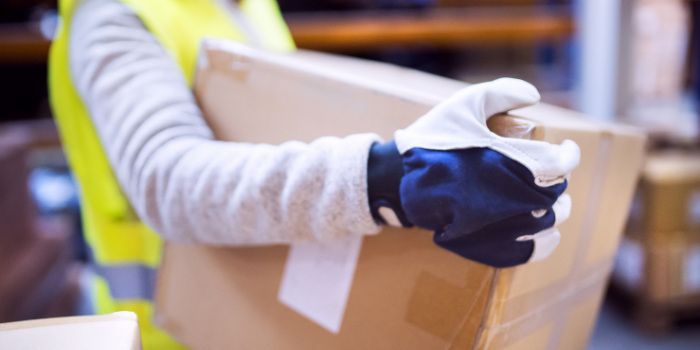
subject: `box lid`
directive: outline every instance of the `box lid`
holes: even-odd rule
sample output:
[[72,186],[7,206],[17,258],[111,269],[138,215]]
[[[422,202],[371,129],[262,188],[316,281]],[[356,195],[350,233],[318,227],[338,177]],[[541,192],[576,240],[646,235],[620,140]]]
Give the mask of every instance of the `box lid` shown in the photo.
[[664,152],[653,153],[647,156],[643,171],[643,178],[647,181],[658,183],[692,182],[700,180],[700,153],[694,152],[668,151]]
[[91,350],[95,349],[108,350],[141,350],[141,341],[137,315],[131,312],[118,312],[113,314],[94,316],[84,316],[43,319],[0,324],[0,349],[23,349],[30,350],[37,349],[72,350]]

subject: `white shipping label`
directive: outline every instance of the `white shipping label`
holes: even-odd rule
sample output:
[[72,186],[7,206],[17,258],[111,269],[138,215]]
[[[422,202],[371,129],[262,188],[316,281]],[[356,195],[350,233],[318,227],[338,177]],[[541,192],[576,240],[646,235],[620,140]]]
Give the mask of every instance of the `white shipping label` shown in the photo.
[[643,279],[644,259],[644,251],[642,245],[635,241],[623,237],[616,255],[613,273],[613,277],[624,284],[629,290],[634,290],[639,287]]
[[351,235],[344,238],[328,242],[304,243],[293,244],[290,248],[278,295],[279,301],[333,333],[339,333],[359,256],[362,240],[362,235]]
[[687,293],[695,293],[700,292],[700,246],[693,246],[687,251],[684,262],[684,274],[683,278],[684,282],[684,288]]

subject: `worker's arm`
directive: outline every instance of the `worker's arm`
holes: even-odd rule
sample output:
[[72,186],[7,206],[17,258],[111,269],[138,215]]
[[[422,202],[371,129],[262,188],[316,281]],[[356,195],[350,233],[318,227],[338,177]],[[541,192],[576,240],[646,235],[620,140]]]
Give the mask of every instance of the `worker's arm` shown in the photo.
[[86,0],[75,12],[72,22],[70,42],[71,75],[80,95],[85,103],[121,186],[140,217],[167,239],[215,244],[249,244],[332,238],[352,234],[376,233],[380,229],[371,216],[368,204],[366,174],[370,145],[382,141],[374,134],[355,135],[343,139],[326,137],[309,144],[291,142],[278,146],[245,144],[215,141],[178,66],[166,51],[129,8],[115,0]]
[[206,125],[178,66],[129,9],[114,0],[87,0],[74,15],[70,50],[72,77],[87,106],[118,179],[141,218],[168,239],[219,244],[257,244],[333,238],[351,234],[376,233],[379,229],[378,222],[417,226],[435,231],[435,243],[460,255],[493,266],[511,266],[547,257],[559,242],[559,232],[553,227],[567,218],[571,202],[564,192],[569,172],[578,165],[579,149],[571,140],[559,146],[537,141],[503,139],[489,131],[485,122],[491,116],[539,102],[537,89],[522,81],[507,79],[467,87],[436,107],[412,125],[395,133],[396,142],[384,143],[374,134],[355,135],[344,139],[322,138],[310,144],[291,142],[278,146],[217,142]]

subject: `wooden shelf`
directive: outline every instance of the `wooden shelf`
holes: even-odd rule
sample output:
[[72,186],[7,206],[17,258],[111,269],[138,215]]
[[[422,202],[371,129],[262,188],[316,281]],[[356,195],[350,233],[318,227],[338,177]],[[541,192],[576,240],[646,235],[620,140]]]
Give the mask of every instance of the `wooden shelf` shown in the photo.
[[[573,35],[574,26],[570,11],[566,8],[559,8],[546,11],[532,7],[498,8],[443,8],[430,10],[292,13],[284,15],[295,41],[300,48],[324,51],[345,52],[377,50],[389,46],[433,46],[445,48],[454,48],[472,45],[500,45],[539,41],[563,40]],[[33,64],[47,62],[50,41],[43,37],[37,28],[29,25],[6,25],[0,25],[0,64]]]
[[0,64],[29,64],[46,63],[51,41],[43,37],[40,31],[29,25],[13,24],[4,24],[0,26]]
[[558,8],[547,11],[530,7],[516,8],[465,8],[401,11],[375,11],[300,13],[286,14],[285,19],[289,26],[295,41],[300,48],[325,51],[342,51],[376,50],[383,47],[399,45],[406,46],[415,46],[428,45],[449,48],[461,47],[471,45],[499,45],[537,41],[560,40],[570,37],[574,29],[573,19],[568,8]]

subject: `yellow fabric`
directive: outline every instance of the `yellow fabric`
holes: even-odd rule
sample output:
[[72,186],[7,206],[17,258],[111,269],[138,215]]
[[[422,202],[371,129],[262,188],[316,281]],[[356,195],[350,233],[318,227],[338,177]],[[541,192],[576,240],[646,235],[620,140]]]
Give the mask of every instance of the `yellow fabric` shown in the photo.
[[[172,6],[174,0],[119,0],[133,8],[147,27],[159,40],[164,47],[168,49],[183,70],[188,82],[192,85],[196,69],[196,64],[201,38],[207,36],[218,36],[246,43],[248,41],[242,33],[244,32],[233,23],[224,9],[214,0],[207,1],[197,0],[176,0],[177,6]],[[261,38],[264,48],[275,51],[290,51],[295,49],[291,35],[283,20],[275,0],[243,0],[240,5],[240,9],[250,21],[256,32]],[[187,18],[190,25],[186,25],[180,20],[163,20],[167,18],[179,19]],[[189,21],[194,18],[199,20]]]
[[259,0],[245,0],[240,3],[240,8],[250,20],[256,33],[258,33],[262,41],[262,46],[271,51],[286,52],[292,51],[296,49],[291,34],[284,21],[275,1],[269,0],[257,1]]
[[136,219],[115,220],[107,215],[103,215],[93,207],[92,202],[83,196],[81,200],[81,209],[83,220],[84,235],[87,242],[90,246],[95,260],[102,265],[108,265],[117,263],[138,263],[156,269],[161,263],[162,239],[145,225]]
[[139,324],[142,340],[143,349],[147,350],[158,349],[167,349],[169,350],[188,349],[172,339],[163,331],[151,323],[153,315],[153,307],[150,301],[137,299],[131,300],[116,300],[112,298],[109,291],[109,287],[106,281],[100,277],[96,277],[93,281],[92,288],[92,293],[95,300],[96,314],[107,314],[115,312],[128,310],[137,314],[139,320]]
[[52,45],[49,60],[49,75],[50,95],[52,106],[64,147],[73,172],[78,177],[82,193],[97,211],[115,219],[123,219],[128,211],[128,204],[121,192],[93,127],[83,104],[71,83],[68,56],[68,35],[67,31],[76,1],[60,1],[62,25],[57,36]]
[[[86,239],[92,249],[96,262],[101,265],[140,264],[155,268],[161,263],[162,239],[135,217],[127,200],[121,191],[84,104],[75,90],[70,77],[68,50],[69,33],[72,14],[80,0],[59,0],[59,9],[62,21],[51,48],[49,60],[49,83],[51,104],[69,163],[78,181],[81,193],[81,205]],[[179,64],[189,84],[193,82],[200,42],[204,36],[216,36],[246,42],[241,32],[214,0],[119,0],[132,8],[151,31]],[[116,300],[111,297],[107,283],[100,278],[95,282],[96,310],[99,314],[125,310],[138,313],[145,350],[176,349],[180,346],[152,324],[152,304],[147,300]],[[292,39],[274,0],[245,0],[239,5],[265,47],[277,51],[290,51],[295,49]]]
[[[240,30],[231,23],[223,9],[220,9],[214,1],[177,1],[178,6],[172,6],[174,0],[118,0],[128,5],[137,13],[146,26],[159,40],[162,45],[171,53],[182,69],[189,83],[193,80],[199,44],[202,37],[210,35],[223,37],[246,43],[246,38],[242,35]],[[167,18],[172,19],[181,18],[198,19],[196,26],[187,25],[181,20],[163,20]]]

